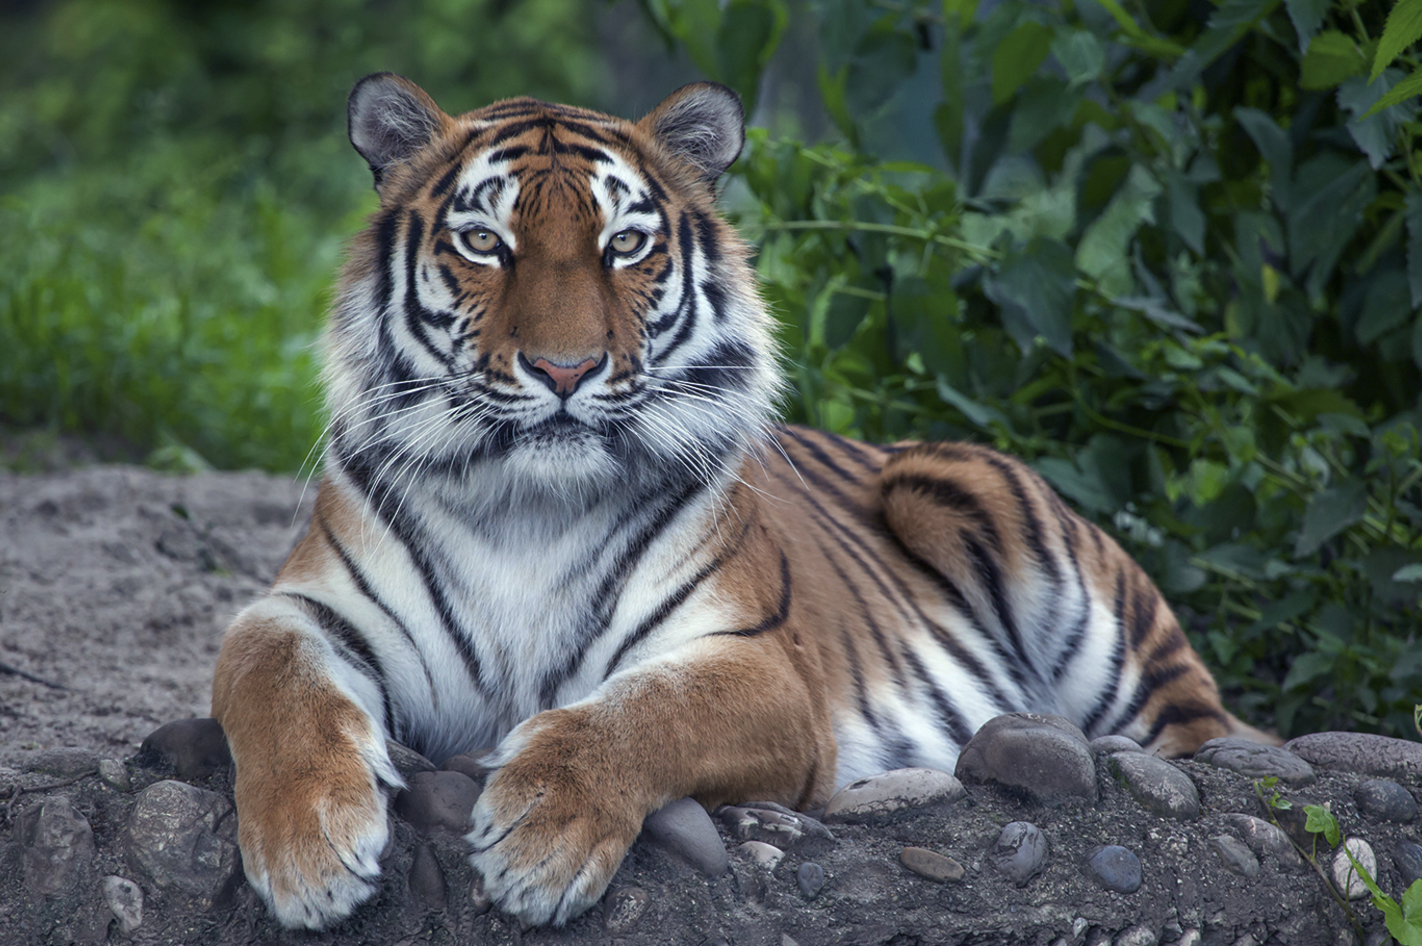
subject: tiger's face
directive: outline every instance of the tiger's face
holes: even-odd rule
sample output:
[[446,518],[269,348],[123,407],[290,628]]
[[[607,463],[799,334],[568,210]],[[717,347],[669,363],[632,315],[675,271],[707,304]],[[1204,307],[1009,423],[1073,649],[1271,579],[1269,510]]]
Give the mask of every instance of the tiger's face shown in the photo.
[[334,448],[367,454],[375,475],[443,473],[492,477],[521,488],[585,497],[672,472],[708,482],[736,463],[746,443],[769,417],[776,386],[771,339],[762,308],[751,294],[744,247],[713,210],[714,181],[740,150],[743,134],[739,103],[730,91],[707,83],[685,87],[637,124],[593,112],[518,98],[452,118],[407,79],[382,74],[363,81],[351,98],[351,139],[374,171],[382,206],[358,243],[329,338]]

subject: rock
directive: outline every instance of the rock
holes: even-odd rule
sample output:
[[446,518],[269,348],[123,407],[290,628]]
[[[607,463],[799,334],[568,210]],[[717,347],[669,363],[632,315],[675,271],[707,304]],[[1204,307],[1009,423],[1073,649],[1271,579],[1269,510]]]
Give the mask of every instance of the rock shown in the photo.
[[1128,737],[1116,734],[1099,737],[1090,741],[1089,745],[1093,753],[1100,755],[1108,755],[1118,752],[1131,752],[1140,753],[1144,752],[1143,748],[1136,742]]
[[946,772],[925,768],[905,768],[891,771],[852,782],[841,789],[831,798],[825,809],[826,822],[869,823],[881,821],[907,810],[950,804],[964,798],[967,792],[958,778]]
[[1143,806],[1157,815],[1184,820],[1198,818],[1201,810],[1198,791],[1189,777],[1178,768],[1163,760],[1137,752],[1116,752],[1108,758],[1108,764],[1113,772],[1124,784],[1128,792]]
[[447,890],[444,874],[432,849],[428,843],[418,843],[415,848],[413,860],[407,877],[407,881],[412,898],[423,911],[428,912],[439,910],[445,906]]
[[1317,777],[1308,762],[1291,752],[1279,747],[1260,744],[1240,737],[1231,736],[1209,740],[1195,753],[1194,760],[1238,772],[1250,778],[1276,777],[1290,786],[1299,787],[1313,783]]
[[1123,847],[1115,845],[1108,845],[1099,849],[1088,861],[1090,872],[1094,879],[1107,889],[1126,894],[1135,893],[1142,884],[1142,868],[1139,858],[1131,851]]
[[940,883],[961,880],[966,872],[963,865],[953,859],[934,851],[920,847],[906,847],[901,851],[899,859],[902,866],[923,877]]
[[1230,814],[1225,816],[1225,822],[1258,859],[1270,854],[1285,866],[1294,867],[1302,865],[1303,860],[1285,832],[1273,824],[1256,817],[1245,814]]
[[141,888],[130,880],[114,875],[103,877],[101,888],[104,900],[118,922],[123,933],[131,933],[143,923],[143,896]]
[[751,809],[738,806],[722,806],[716,815],[738,839],[760,841],[788,850],[807,836],[798,817],[764,809]]
[[433,772],[439,770],[435,764],[419,753],[392,740],[386,740],[387,753],[393,766],[407,782],[416,774],[420,772]]
[[1090,803],[1096,801],[1096,778],[1093,756],[1084,736],[1078,728],[1062,717],[1025,713],[1013,713],[990,719],[970,740],[960,754],[954,774],[966,784],[995,784],[1015,796],[1046,804],[1070,801]]
[[126,766],[121,761],[114,759],[101,759],[98,764],[98,775],[103,782],[118,791],[127,792],[131,787],[131,780]]
[[611,889],[604,899],[604,926],[611,933],[626,933],[633,930],[649,904],[650,898],[645,890],[634,886],[624,886]]
[[999,870],[1010,880],[1019,887],[1025,886],[1045,865],[1048,853],[1048,845],[1045,835],[1036,825],[1023,821],[1015,821],[1006,825],[994,845],[992,857]]
[[729,867],[729,859],[723,842],[706,810],[692,798],[687,797],[672,802],[647,817],[642,826],[642,839],[681,858],[709,877],[721,876]]
[[487,753],[494,750],[488,749],[480,752],[461,754],[450,757],[444,762],[443,770],[460,772],[482,785],[490,772],[495,771],[492,767],[485,764],[482,760]]
[[23,869],[26,887],[31,893],[43,896],[58,896],[77,886],[93,862],[96,851],[94,835],[89,822],[62,796],[48,797],[24,811],[16,820],[15,835],[23,851]]
[[737,847],[738,852],[749,857],[760,866],[767,870],[773,870],[784,856],[784,851],[772,845],[757,841],[747,841]]
[[1129,928],[1118,935],[1113,942],[1113,946],[1156,946],[1158,938],[1154,930],[1145,925],[1137,925]]
[[1413,883],[1422,878],[1422,845],[1409,840],[1401,839],[1394,844],[1394,863],[1405,884],[1409,886]]
[[1332,865],[1332,874],[1335,886],[1349,900],[1360,899],[1369,893],[1363,879],[1356,871],[1348,854],[1373,878],[1377,879],[1377,862],[1375,854],[1367,841],[1356,837],[1349,837],[1344,840],[1343,845],[1335,854]]
[[806,812],[801,811],[797,812],[778,803],[769,801],[746,801],[736,806],[752,812],[763,811],[774,812],[794,819],[806,837],[829,840],[833,840],[834,836],[826,826]]
[[1247,878],[1258,877],[1260,870],[1260,863],[1255,855],[1246,844],[1234,837],[1227,835],[1221,835],[1211,839],[1211,845],[1224,867],[1234,873]]
[[419,830],[427,834],[436,830],[443,830],[461,834],[469,830],[472,811],[481,791],[479,785],[462,773],[450,771],[418,771],[408,777],[408,787],[398,792],[393,806],[395,813]]
[[812,900],[817,897],[824,885],[825,879],[823,868],[817,863],[810,861],[806,861],[798,868],[796,876],[797,884],[802,895],[808,900]]
[[154,768],[156,764],[170,766],[181,779],[204,778],[226,768],[232,761],[225,735],[217,721],[210,718],[190,718],[171,722],[159,727],[143,740],[138,757],[138,763]]
[[1304,735],[1291,740],[1284,745],[1285,749],[1320,767],[1352,773],[1384,777],[1417,779],[1422,777],[1422,743],[1388,737],[1375,734],[1350,732],[1326,732]]
[[1354,797],[1360,811],[1372,818],[1404,824],[1411,822],[1417,815],[1417,802],[1407,789],[1395,782],[1387,779],[1370,779],[1360,784],[1355,792]]
[[240,860],[234,837],[236,822],[232,805],[223,795],[167,779],[151,785],[139,795],[129,819],[127,844],[130,861],[161,888],[190,898],[198,909],[206,909],[222,898],[238,875]]
[[91,749],[70,747],[49,749],[36,752],[27,762],[27,768],[34,772],[71,779],[95,773],[98,769],[100,760],[99,754]]

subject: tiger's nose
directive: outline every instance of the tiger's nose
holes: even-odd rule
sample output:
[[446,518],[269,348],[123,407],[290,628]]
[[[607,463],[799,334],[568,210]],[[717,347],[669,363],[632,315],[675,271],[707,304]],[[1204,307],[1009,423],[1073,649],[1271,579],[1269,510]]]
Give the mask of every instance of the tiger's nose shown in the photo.
[[607,357],[606,353],[599,359],[588,358],[576,364],[561,364],[540,356],[531,362],[521,351],[518,355],[521,366],[547,386],[561,398],[566,399],[574,393],[586,377],[602,366]]

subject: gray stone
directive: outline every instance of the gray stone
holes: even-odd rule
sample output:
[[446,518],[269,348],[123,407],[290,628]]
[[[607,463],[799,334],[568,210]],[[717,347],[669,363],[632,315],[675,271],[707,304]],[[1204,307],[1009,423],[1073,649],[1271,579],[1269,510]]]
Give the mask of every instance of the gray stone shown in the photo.
[[1185,930],[1179,939],[1171,946],[1199,946],[1202,940],[1202,935],[1200,929],[1191,928]]
[[462,834],[469,830],[472,811],[481,791],[478,784],[462,773],[450,771],[419,771],[408,777],[408,787],[397,794],[393,807],[395,813],[419,830],[426,833],[441,830]]
[[1285,832],[1270,822],[1250,815],[1234,813],[1224,816],[1225,823],[1258,859],[1270,855],[1286,866],[1295,867],[1303,864],[1303,860]]
[[114,875],[103,877],[101,888],[105,903],[118,921],[121,931],[126,934],[131,933],[143,923],[143,894],[141,888],[130,880]]
[[1245,843],[1230,835],[1221,835],[1211,839],[1211,846],[1225,868],[1236,874],[1248,878],[1258,877],[1260,871],[1260,864],[1256,856]]
[[1422,878],[1422,845],[1406,839],[1399,839],[1394,846],[1394,863],[1405,884],[1409,886],[1413,883]]
[[78,884],[92,864],[96,850],[93,832],[87,820],[62,796],[48,797],[28,809],[17,818],[15,835],[23,851],[23,867],[26,886],[32,893],[44,896],[55,896],[65,893]]
[[231,803],[222,795],[168,779],[151,785],[139,795],[128,822],[128,851],[131,862],[161,888],[191,898],[199,909],[206,909],[223,897],[238,874],[241,859],[234,838],[236,821]]
[[760,866],[768,870],[773,870],[784,856],[784,851],[772,845],[758,841],[747,841],[737,847],[738,852],[747,856]]
[[853,781],[841,789],[830,799],[825,810],[825,821],[830,822],[868,823],[887,819],[896,814],[909,810],[953,803],[965,797],[967,792],[957,777],[939,770],[924,768],[904,768]]
[[171,722],[159,727],[142,742],[138,758],[139,763],[151,767],[156,763],[170,765],[180,779],[204,778],[228,767],[232,761],[225,735],[217,721],[210,718],[190,718]]
[[1297,787],[1313,783],[1317,778],[1307,761],[1291,752],[1275,746],[1264,745],[1240,737],[1232,736],[1209,740],[1198,749],[1193,760],[1238,772],[1250,778],[1276,777],[1290,786]]
[[672,802],[647,817],[642,826],[642,837],[652,844],[681,858],[709,877],[721,876],[729,867],[729,859],[723,842],[706,810],[692,798],[687,797]]
[[1287,742],[1283,748],[1320,767],[1364,775],[1413,779],[1422,778],[1422,743],[1388,737],[1376,734],[1349,732],[1326,732],[1301,736]]
[[1143,877],[1141,863],[1137,855],[1122,846],[1108,845],[1101,848],[1092,855],[1088,862],[1090,872],[1094,879],[1107,889],[1126,894],[1133,893],[1140,889]]
[[459,754],[446,759],[443,766],[444,770],[459,772],[467,776],[482,785],[487,777],[494,769],[483,761],[486,754],[494,750],[484,750],[479,752]]
[[1141,924],[1129,928],[1117,935],[1112,946],[1156,946],[1158,938],[1154,930],[1148,926]]
[[428,843],[418,843],[415,848],[413,859],[407,880],[412,899],[422,910],[429,912],[442,909],[446,903],[447,887],[444,874],[432,849]]
[[626,933],[634,930],[650,902],[649,896],[645,890],[634,886],[622,886],[609,890],[604,900],[604,926],[611,933]]
[[1143,748],[1136,742],[1128,737],[1117,734],[1112,734],[1092,739],[1089,744],[1093,752],[1099,755],[1108,755],[1118,752],[1131,752],[1140,753],[1144,752]]
[[1137,752],[1118,752],[1109,756],[1108,763],[1114,773],[1124,784],[1128,792],[1143,806],[1157,815],[1184,820],[1197,818],[1200,814],[1200,803],[1198,791],[1189,777],[1177,767],[1163,760]]
[[126,792],[131,789],[131,780],[127,768],[122,761],[114,759],[101,759],[98,764],[98,773],[101,780],[115,790]]
[[812,861],[806,861],[798,868],[796,876],[797,884],[801,893],[806,899],[811,900],[818,896],[825,883],[825,877],[823,869],[820,865]]
[[965,873],[964,867],[957,861],[937,852],[920,847],[906,847],[901,851],[899,859],[902,866],[923,877],[940,883],[961,880]]
[[1370,779],[1361,783],[1355,791],[1355,800],[1360,811],[1376,819],[1404,824],[1412,821],[1417,815],[1417,803],[1411,793],[1401,785],[1388,779]]
[[1015,821],[1006,825],[995,843],[992,857],[999,870],[1017,886],[1022,887],[1045,866],[1048,853],[1048,845],[1046,837],[1036,825],[1023,821]]
[[417,773],[438,771],[438,767],[431,761],[419,753],[392,740],[386,740],[386,746],[387,754],[393,766],[407,782]]
[[955,775],[966,784],[995,784],[1014,796],[1028,798],[1039,803],[1092,802],[1096,801],[1096,777],[1093,756],[1084,736],[1077,727],[1062,717],[1029,713],[1013,713],[989,719],[964,747],[958,759]]
[[43,750],[30,757],[27,762],[27,767],[32,771],[67,779],[76,778],[94,773],[98,770],[100,759],[99,754],[90,748],[62,747]]
[[1377,864],[1375,852],[1365,839],[1354,837],[1344,839],[1343,845],[1335,854],[1332,865],[1332,874],[1335,886],[1349,900],[1359,899],[1368,895],[1369,892],[1362,878],[1356,871],[1348,855],[1351,853],[1353,859],[1373,878],[1377,878]]

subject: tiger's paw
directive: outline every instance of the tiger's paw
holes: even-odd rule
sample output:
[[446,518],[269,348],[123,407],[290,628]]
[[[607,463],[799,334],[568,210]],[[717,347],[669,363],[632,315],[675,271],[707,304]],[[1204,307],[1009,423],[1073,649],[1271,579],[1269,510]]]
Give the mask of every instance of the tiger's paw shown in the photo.
[[388,841],[387,797],[380,783],[396,786],[402,781],[380,749],[380,759],[371,765],[360,751],[348,746],[349,752],[318,767],[246,767],[238,760],[237,800],[240,845],[245,875],[283,927],[322,929],[342,920],[378,891],[379,858]]
[[628,805],[629,795],[583,760],[594,736],[575,723],[568,711],[552,711],[535,717],[508,737],[494,761],[500,765],[474,807],[473,829],[466,837],[473,849],[471,862],[484,878],[486,892],[501,908],[529,924],[562,926],[585,911],[602,895],[640,829],[645,811]]

